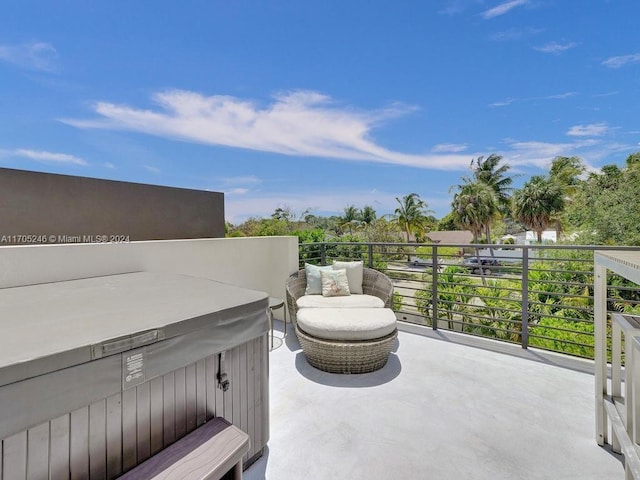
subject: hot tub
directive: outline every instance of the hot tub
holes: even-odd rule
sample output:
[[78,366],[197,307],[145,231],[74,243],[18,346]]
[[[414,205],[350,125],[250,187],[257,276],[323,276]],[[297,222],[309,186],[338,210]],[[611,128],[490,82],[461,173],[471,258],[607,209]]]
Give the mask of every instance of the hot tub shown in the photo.
[[60,282],[0,289],[0,430],[1,448],[0,477],[4,480],[31,478],[88,478],[113,479],[215,416],[223,416],[251,436],[251,449],[245,459],[248,463],[260,455],[268,439],[268,294],[197,277],[162,273],[140,272]]

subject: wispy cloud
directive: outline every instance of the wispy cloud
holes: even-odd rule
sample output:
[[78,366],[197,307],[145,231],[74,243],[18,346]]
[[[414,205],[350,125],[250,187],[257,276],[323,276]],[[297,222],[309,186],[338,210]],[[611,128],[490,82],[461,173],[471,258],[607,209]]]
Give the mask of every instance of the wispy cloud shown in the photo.
[[465,144],[457,144],[445,143],[436,145],[431,149],[435,153],[456,153],[461,152],[467,150],[468,146]]
[[519,102],[526,102],[544,100],[560,100],[569,98],[577,95],[577,92],[565,92],[565,93],[549,95],[547,96],[529,97],[511,98],[504,100],[495,102],[489,105],[492,107],[501,107],[508,106],[514,103]]
[[571,142],[561,142],[555,143],[551,142],[506,140],[508,147],[504,154],[505,159],[518,171],[525,167],[536,167],[543,170],[547,170],[551,164],[552,160],[558,156],[577,156],[582,158],[588,170],[596,170],[590,162],[601,158],[605,152],[611,153],[611,145],[606,146],[595,140],[590,139]]
[[608,125],[604,123],[596,123],[598,124],[578,125],[573,126],[565,133],[569,136],[585,137],[588,136],[601,136],[606,134],[610,129]]
[[544,53],[559,54],[565,51],[575,47],[578,45],[576,42],[569,42],[561,43],[555,42],[551,42],[545,45],[537,47],[533,47],[534,50],[539,51]]
[[328,96],[312,91],[294,91],[277,95],[269,105],[261,106],[253,101],[222,95],[205,96],[191,91],[171,90],[157,93],[152,97],[159,108],[148,110],[105,102],[94,104],[94,110],[101,117],[93,120],[63,119],[64,123],[80,128],[95,128],[133,131],[190,142],[255,150],[293,156],[307,156],[382,163],[447,170],[467,168],[468,156],[449,154],[417,154],[394,151],[377,144],[372,138],[371,131],[392,119],[416,111],[415,107],[397,104],[376,111],[362,111],[339,105]]
[[89,164],[83,159],[74,155],[29,149],[16,149],[12,150],[0,150],[0,155],[10,157],[26,158],[27,159],[43,163],[69,164],[74,165],[85,166]]
[[34,42],[18,45],[0,45],[0,60],[28,69],[50,72],[54,72],[57,68],[57,61],[58,55],[57,51],[51,44],[43,42]]
[[610,68],[619,68],[625,66],[629,64],[640,63],[640,53],[633,54],[620,56],[610,57],[602,62],[602,65],[606,66]]
[[150,165],[146,165],[142,166],[148,171],[154,174],[160,174],[161,172],[162,171],[158,168]]
[[247,194],[250,190],[246,188],[232,188],[234,189],[227,190],[223,193],[230,195],[243,195]]
[[505,2],[492,8],[487,10],[482,13],[482,18],[489,19],[506,14],[514,8],[528,4],[530,0],[510,0],[512,1]]

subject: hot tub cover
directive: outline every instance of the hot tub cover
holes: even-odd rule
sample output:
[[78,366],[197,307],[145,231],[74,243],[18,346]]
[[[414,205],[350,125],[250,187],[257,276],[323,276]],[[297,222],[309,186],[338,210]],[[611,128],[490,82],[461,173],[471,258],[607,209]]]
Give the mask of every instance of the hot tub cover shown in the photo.
[[[169,273],[136,272],[123,274],[0,289],[0,386],[23,380],[165,340],[180,337],[195,343],[193,351],[220,352],[266,333],[269,327],[266,312],[268,305],[268,294],[203,278]],[[204,333],[193,335],[200,330]]]

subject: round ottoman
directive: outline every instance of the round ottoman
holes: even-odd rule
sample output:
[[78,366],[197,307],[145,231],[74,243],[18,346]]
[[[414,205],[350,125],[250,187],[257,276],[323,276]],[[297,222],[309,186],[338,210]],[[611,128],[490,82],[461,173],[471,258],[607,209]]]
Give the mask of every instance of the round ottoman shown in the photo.
[[387,308],[301,308],[297,313],[296,333],[308,362],[313,366],[321,370],[334,373],[368,373],[382,368],[386,363],[397,336],[395,312]]

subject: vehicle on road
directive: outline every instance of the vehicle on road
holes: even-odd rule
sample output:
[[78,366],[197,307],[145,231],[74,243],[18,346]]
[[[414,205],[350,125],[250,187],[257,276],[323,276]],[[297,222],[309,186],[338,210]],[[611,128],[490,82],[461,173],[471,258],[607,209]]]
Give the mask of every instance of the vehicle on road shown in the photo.
[[468,257],[463,259],[462,266],[468,269],[472,273],[480,273],[491,274],[492,270],[495,272],[500,266],[500,262],[493,258],[472,257]]
[[[424,266],[425,267],[431,267],[432,265],[432,260],[431,258],[427,258],[427,259],[415,256],[411,256],[410,259],[409,264],[416,267]],[[438,268],[442,267],[444,263],[444,259],[438,259]]]

